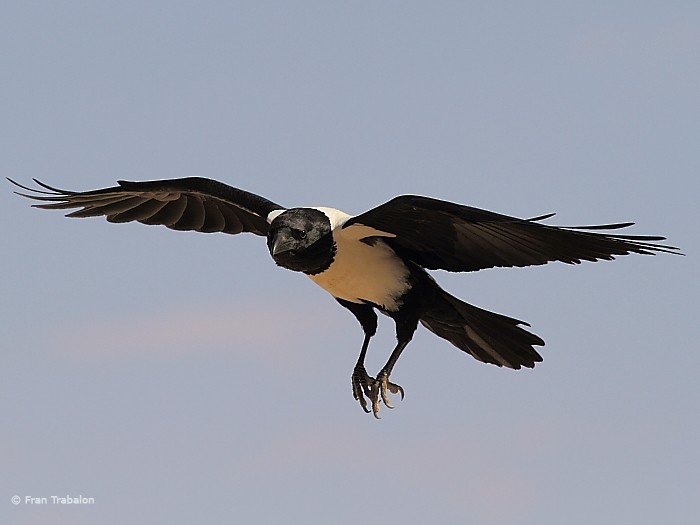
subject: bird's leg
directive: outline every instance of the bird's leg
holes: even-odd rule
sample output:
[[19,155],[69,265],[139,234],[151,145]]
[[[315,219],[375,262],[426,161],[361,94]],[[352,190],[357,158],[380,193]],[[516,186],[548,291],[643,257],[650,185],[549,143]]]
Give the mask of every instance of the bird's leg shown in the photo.
[[380,371],[376,378],[369,376],[366,371],[364,363],[371,338],[375,335],[377,327],[377,317],[373,307],[369,304],[363,303],[356,303],[336,298],[339,303],[353,313],[363,327],[364,337],[362,347],[352,374],[352,387],[354,399],[358,401],[365,412],[369,413],[367,399],[372,403],[371,411],[375,417],[379,419],[380,400],[389,408],[393,408],[389,401],[389,393],[401,395],[401,400],[405,395],[402,387],[389,381],[389,376],[400,355],[412,338],[419,320],[411,312],[405,313],[393,312],[389,314],[394,320],[396,325],[397,344],[384,367]]
[[395,394],[400,394],[402,401],[404,397],[404,389],[399,385],[389,381],[389,377],[393,369],[401,354],[411,340],[418,324],[418,318],[410,315],[410,310],[407,316],[397,312],[392,317],[396,324],[397,344],[386,363],[370,386],[373,415],[378,418],[380,397],[386,408],[394,408],[389,401],[388,392]]
[[404,397],[404,390],[400,385],[393,383],[388,380],[392,370],[401,353],[408,344],[408,341],[400,341],[394,349],[385,366],[381,369],[373,383],[372,387],[372,408],[374,416],[378,418],[379,406],[379,398],[380,396],[386,407],[392,409],[393,407],[389,401],[387,391],[393,394],[400,394],[402,401]]
[[393,394],[399,393],[403,400],[404,392],[402,387],[387,380],[389,375],[400,354],[409,342],[399,342],[391,355],[387,363],[382,369],[375,379],[367,374],[364,364],[365,357],[371,336],[366,334],[360,354],[352,375],[353,396],[358,401],[365,412],[369,414],[366,398],[370,400],[372,405],[372,412],[375,417],[379,418],[378,414],[380,409],[379,402],[380,398],[387,408],[394,408],[389,401],[387,391]]
[[365,359],[371,337],[376,334],[377,324],[377,316],[372,306],[364,303],[356,303],[338,298],[335,299],[346,308],[351,311],[361,324],[364,334],[364,338],[360,354],[352,374],[352,389],[354,399],[358,401],[365,412],[369,413],[366,399],[372,399],[372,386],[376,380],[367,374],[364,364]]
[[380,408],[379,404],[380,398],[387,408],[393,409],[393,405],[389,402],[387,390],[393,394],[399,393],[402,400],[404,397],[404,390],[400,385],[387,381],[390,373],[400,354],[408,343],[407,341],[398,343],[391,355],[387,363],[382,369],[375,379],[367,374],[364,364],[364,360],[371,336],[366,335],[363,344],[359,357],[354,369],[352,377],[353,393],[354,398],[358,401],[365,412],[370,413],[365,397],[371,401],[373,415],[379,419],[378,415]]
[[372,399],[372,390],[370,386],[376,380],[368,375],[364,366],[364,362],[369,344],[372,335],[365,333],[365,335],[361,351],[353,371],[352,378],[353,398],[358,401],[365,412],[369,413],[365,397]]

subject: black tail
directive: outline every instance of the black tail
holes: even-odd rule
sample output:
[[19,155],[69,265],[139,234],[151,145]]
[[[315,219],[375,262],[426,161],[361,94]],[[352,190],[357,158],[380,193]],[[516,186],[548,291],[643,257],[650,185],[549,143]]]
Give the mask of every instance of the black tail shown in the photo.
[[484,310],[461,301],[440,288],[421,315],[420,322],[433,333],[449,341],[458,348],[470,354],[478,360],[484,362],[516,369],[523,367],[533,368],[537,362],[541,362],[542,358],[532,346],[544,346],[544,341],[520,326],[530,326],[525,322],[502,315]]

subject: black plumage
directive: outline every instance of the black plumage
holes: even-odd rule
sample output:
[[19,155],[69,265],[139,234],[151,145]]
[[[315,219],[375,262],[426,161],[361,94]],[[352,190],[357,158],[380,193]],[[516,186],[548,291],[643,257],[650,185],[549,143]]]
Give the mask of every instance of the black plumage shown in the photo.
[[656,252],[675,252],[675,248],[653,243],[665,239],[657,236],[634,236],[594,233],[583,230],[617,230],[634,224],[626,223],[581,227],[560,227],[541,224],[539,220],[553,216],[551,214],[537,218],[524,220],[471,207],[419,196],[401,196],[353,218],[344,225],[363,224],[397,235],[386,241],[398,252],[426,269],[440,269],[457,272],[473,271],[495,267],[522,267],[558,261],[574,265],[583,261],[611,260],[616,256],[632,253],[649,254]]
[[[40,188],[32,188],[10,181],[29,193],[17,193],[40,202],[38,208],[74,210],[67,217],[105,216],[112,223],[136,221],[151,225],[163,225],[171,229],[234,234],[247,232],[266,237],[269,252],[278,265],[305,274],[357,317],[365,336],[352,377],[353,394],[365,411],[378,415],[381,401],[390,408],[388,393],[404,393],[402,388],[388,380],[393,368],[419,324],[482,362],[515,369],[533,367],[543,359],[534,347],[545,345],[543,340],[526,329],[528,323],[467,304],[443,290],[426,270],[439,269],[464,273],[494,267],[524,267],[558,261],[570,264],[611,259],[632,253],[651,255],[658,253],[679,254],[678,248],[660,243],[665,237],[618,234],[633,223],[569,227],[550,226],[541,222],[554,214],[522,219],[422,196],[400,196],[355,217],[331,208],[286,208],[259,196],[210,179],[188,178],[145,182],[118,181],[119,186],[86,192],[63,191],[35,180]],[[366,373],[364,363],[369,344],[377,329],[376,310],[394,319],[398,343],[384,366],[374,378]]]
[[136,221],[150,225],[162,225],[175,230],[189,230],[207,233],[219,232],[233,234],[248,232],[263,236],[267,235],[268,225],[266,218],[271,211],[284,208],[259,196],[210,179],[193,177],[173,180],[138,182],[118,181],[119,186],[86,192],[77,192],[58,189],[34,180],[43,190],[30,188],[9,179],[13,184],[33,193],[20,195],[45,202],[34,206],[45,209],[80,209],[66,215],[70,217],[88,217],[105,216],[109,222],[118,223]]

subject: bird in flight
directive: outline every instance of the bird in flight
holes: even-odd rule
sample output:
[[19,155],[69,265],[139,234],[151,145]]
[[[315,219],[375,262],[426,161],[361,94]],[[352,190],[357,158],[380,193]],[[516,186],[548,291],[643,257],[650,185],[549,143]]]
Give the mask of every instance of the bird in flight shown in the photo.
[[[8,180],[28,193],[16,193],[41,202],[34,207],[49,209],[75,209],[67,217],[105,216],[110,223],[137,221],[149,225],[163,225],[171,229],[234,234],[249,232],[266,238],[269,252],[277,266],[305,274],[356,317],[365,335],[351,378],[353,395],[364,411],[378,417],[381,403],[392,409],[388,394],[404,394],[403,388],[390,380],[392,370],[420,324],[439,337],[482,362],[513,369],[532,368],[543,359],[534,347],[545,345],[543,340],[526,329],[528,323],[467,304],[441,288],[427,270],[468,272],[495,267],[524,267],[558,261],[569,264],[605,260],[632,253],[651,255],[660,252],[679,254],[678,248],[658,243],[666,238],[658,236],[622,235],[615,232],[634,223],[565,227],[547,225],[540,222],[555,214],[523,219],[422,196],[402,195],[356,216],[328,207],[285,207],[257,195],[214,180],[196,177],[142,182],[118,181],[118,186],[83,192],[60,190],[34,179],[38,187],[32,188]],[[395,322],[397,343],[383,368],[373,377],[367,373],[364,363],[369,344],[377,329],[377,310]]]

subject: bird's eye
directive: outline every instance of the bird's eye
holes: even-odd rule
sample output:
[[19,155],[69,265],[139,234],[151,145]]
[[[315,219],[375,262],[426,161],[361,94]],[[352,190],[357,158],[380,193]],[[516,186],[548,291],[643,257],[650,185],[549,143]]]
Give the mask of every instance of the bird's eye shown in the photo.
[[293,237],[298,241],[302,241],[300,240],[306,239],[306,230],[292,230],[292,237]]

